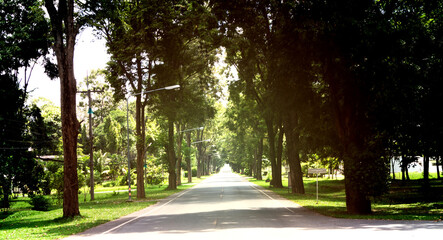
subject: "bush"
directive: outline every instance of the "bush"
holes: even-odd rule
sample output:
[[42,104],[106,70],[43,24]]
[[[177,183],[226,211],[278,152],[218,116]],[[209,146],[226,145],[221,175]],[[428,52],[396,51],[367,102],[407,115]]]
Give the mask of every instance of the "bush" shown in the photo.
[[33,210],[44,211],[48,211],[51,204],[49,199],[42,195],[35,195],[31,197],[31,199],[30,203],[33,207],[32,208]]
[[[197,175],[197,168],[192,168],[192,177],[196,177]],[[189,172],[185,171],[185,177],[188,177],[188,173]]]
[[[64,182],[64,173],[63,168],[59,168],[56,173],[51,174],[50,181],[49,185],[51,189],[55,189],[56,191],[55,197],[59,203],[61,202],[63,198]],[[80,185],[79,188],[81,187]]]
[[112,187],[116,186],[116,182],[114,181],[106,181],[108,182],[103,182],[102,186],[105,187]]
[[[123,175],[118,177],[116,182],[120,185],[118,186],[127,186],[128,184],[128,182],[127,175]],[[131,185],[134,185],[136,177],[136,176],[131,170]]]
[[148,162],[147,167],[147,183],[152,185],[156,185],[161,184],[164,180],[164,176],[163,171],[164,173],[163,165],[156,165],[152,162]]
[[[101,176],[100,171],[99,173],[96,169],[94,172],[94,184],[101,184],[103,182]],[[90,173],[87,173],[85,177],[84,178],[85,183],[89,188],[90,186]]]

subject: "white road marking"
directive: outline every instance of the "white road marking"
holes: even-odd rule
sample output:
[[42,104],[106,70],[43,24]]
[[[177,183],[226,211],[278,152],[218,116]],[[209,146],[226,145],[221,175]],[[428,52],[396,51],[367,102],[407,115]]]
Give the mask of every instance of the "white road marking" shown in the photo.
[[286,206],[282,203],[280,202],[282,201],[273,198],[262,190],[258,188],[252,183],[251,182],[250,186],[264,195],[270,199],[274,201],[278,202],[278,204],[282,207],[286,209],[292,213],[295,214],[295,212]]
[[140,218],[150,214],[158,210],[167,205],[178,198],[179,198],[191,190],[193,188],[190,188],[181,193],[172,199],[165,203],[157,207],[155,207],[149,211],[140,215],[125,222],[104,232],[103,232],[99,235],[103,235],[113,231],[123,226]]

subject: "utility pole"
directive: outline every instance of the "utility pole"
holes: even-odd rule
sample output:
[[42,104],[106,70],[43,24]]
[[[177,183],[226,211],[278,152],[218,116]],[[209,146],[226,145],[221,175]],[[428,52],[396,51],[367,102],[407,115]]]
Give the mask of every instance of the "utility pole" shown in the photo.
[[103,90],[99,90],[95,89],[91,90],[89,88],[89,83],[88,74],[86,83],[87,87],[87,91],[78,91],[78,93],[86,93],[88,96],[88,104],[89,108],[88,109],[89,121],[89,125],[90,155],[90,159],[89,163],[90,169],[90,189],[91,201],[95,200],[94,199],[94,174],[93,147],[93,132],[92,127],[93,123],[92,114],[93,114],[92,107],[92,100],[91,93],[95,92],[97,93],[104,92]]

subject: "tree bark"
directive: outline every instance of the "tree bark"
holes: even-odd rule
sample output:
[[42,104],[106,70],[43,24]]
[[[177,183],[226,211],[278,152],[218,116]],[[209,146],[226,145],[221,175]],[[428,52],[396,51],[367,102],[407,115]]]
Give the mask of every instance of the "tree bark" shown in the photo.
[[74,22],[74,0],[62,0],[58,1],[58,9],[56,9],[52,0],[45,0],[45,6],[50,17],[52,28],[52,34],[54,38],[54,44],[53,48],[57,59],[60,82],[61,94],[61,107],[62,133],[64,157],[64,181],[63,204],[63,217],[72,217],[80,215],[79,208],[78,195],[77,156],[77,139],[80,125],[76,117],[76,80],[74,76],[74,68],[73,64],[75,40],[78,33],[78,27]]
[[262,136],[259,140],[258,145],[256,157],[256,174],[255,178],[258,180],[262,180],[262,164],[263,146],[263,138]]
[[9,198],[9,194],[11,191],[10,186],[11,188],[11,180],[10,182],[8,178],[6,178],[4,183],[2,184],[3,196],[3,200],[1,208],[8,208],[10,207]]
[[142,108],[144,107],[142,104],[142,93],[143,87],[142,83],[143,75],[142,71],[141,60],[139,56],[136,61],[137,67],[137,74],[138,78],[137,85],[137,89],[138,91],[136,97],[136,146],[137,158],[136,162],[137,180],[137,198],[141,199],[146,198],[145,194],[144,183],[144,152],[145,154],[144,147],[145,139],[143,138],[142,129],[142,124],[144,124],[144,119],[142,115]]
[[207,158],[207,172],[206,170],[207,175],[210,175],[211,173],[211,165],[212,155],[208,155]]
[[303,180],[303,175],[301,170],[300,153],[299,146],[300,142],[299,137],[300,139],[300,135],[297,129],[296,122],[298,121],[297,116],[293,111],[284,116],[283,121],[285,134],[287,143],[288,161],[290,167],[290,171],[292,182],[292,193],[304,194],[305,192]]
[[441,165],[442,157],[440,156],[438,156],[436,160],[437,175],[437,179],[441,180],[439,179],[441,179],[440,175],[440,171],[439,166]]
[[406,157],[404,156],[402,156],[401,163],[402,179],[402,181],[406,181],[406,175],[407,165],[405,161]]
[[[368,138],[372,137],[365,110],[364,92],[361,92],[359,86],[353,79],[352,75],[347,68],[342,65],[337,59],[341,59],[339,53],[335,52],[335,49],[331,49],[333,55],[325,61],[325,79],[329,85],[329,90],[331,102],[332,112],[339,141],[339,148],[344,160],[344,167],[346,202],[347,212],[351,214],[371,214],[371,202],[369,198],[368,193],[364,190],[367,179],[361,177],[374,158],[370,159],[363,153],[368,152]],[[375,172],[371,174],[379,174]]]
[[[181,168],[182,158],[182,154],[181,147],[182,149],[183,134],[185,133],[182,133],[181,124],[177,123],[177,172],[176,170],[177,176],[177,186],[180,186],[181,184]],[[185,128],[183,125],[183,129]]]
[[408,166],[407,164],[405,168],[406,180],[409,181],[410,181],[410,179],[408,167],[409,163]]
[[265,124],[266,122],[268,136],[269,146],[269,159],[271,163],[272,178],[271,183],[272,186],[278,188],[283,188],[281,176],[281,171],[280,169],[280,174],[278,174],[276,159],[275,148],[275,136],[276,134],[274,126],[274,122],[271,116],[267,116],[265,119]]
[[277,175],[281,176],[282,163],[283,149],[283,141],[284,129],[282,124],[281,122],[277,125],[279,125],[279,131],[277,140],[276,165],[277,165],[276,172]]
[[396,178],[395,173],[395,164],[393,159],[392,158],[391,156],[391,166],[392,170],[393,180],[397,179]]
[[191,144],[191,134],[190,132],[186,132],[186,138],[188,149],[186,156],[187,169],[188,173],[188,183],[192,183],[192,175],[191,158],[191,148],[190,150]]
[[423,161],[423,171],[424,183],[427,188],[429,185],[429,156],[427,153],[425,156],[424,154]]
[[[148,184],[146,183],[147,177],[146,178],[147,173],[147,168],[145,167],[146,163],[147,148],[146,143],[146,128],[147,120],[145,113],[146,101],[145,99],[142,103],[141,112],[142,125],[141,126],[141,132],[142,136],[141,137],[143,140],[143,160],[142,158],[143,164],[143,185]],[[144,191],[145,193],[144,193],[146,197],[146,192],[147,191]],[[144,190],[144,185],[143,188]]]
[[[196,143],[197,145],[197,153],[198,151],[197,160],[197,178],[201,178],[202,172],[202,160],[203,160],[202,142]],[[203,134],[203,130],[197,130],[197,141],[202,141]]]
[[174,147],[174,124],[173,120],[169,119],[168,120],[168,146],[167,150],[168,160],[168,171],[169,175],[168,182],[169,182],[168,189],[172,190],[177,189],[176,174],[176,157]]

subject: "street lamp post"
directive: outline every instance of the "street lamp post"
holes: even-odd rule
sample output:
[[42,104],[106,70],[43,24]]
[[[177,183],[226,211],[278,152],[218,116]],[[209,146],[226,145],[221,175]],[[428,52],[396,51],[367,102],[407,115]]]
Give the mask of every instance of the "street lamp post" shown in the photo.
[[[128,168],[128,177],[127,175],[128,181],[128,200],[131,201],[131,187],[130,164],[130,154],[129,135],[129,98],[131,95],[130,95],[126,98],[127,108],[127,148]],[[169,86],[148,91],[134,94],[132,94],[132,96],[135,96],[140,95],[144,93],[149,93],[157,91],[166,90],[171,90],[175,89],[180,88],[180,85],[171,85],[173,86]]]

